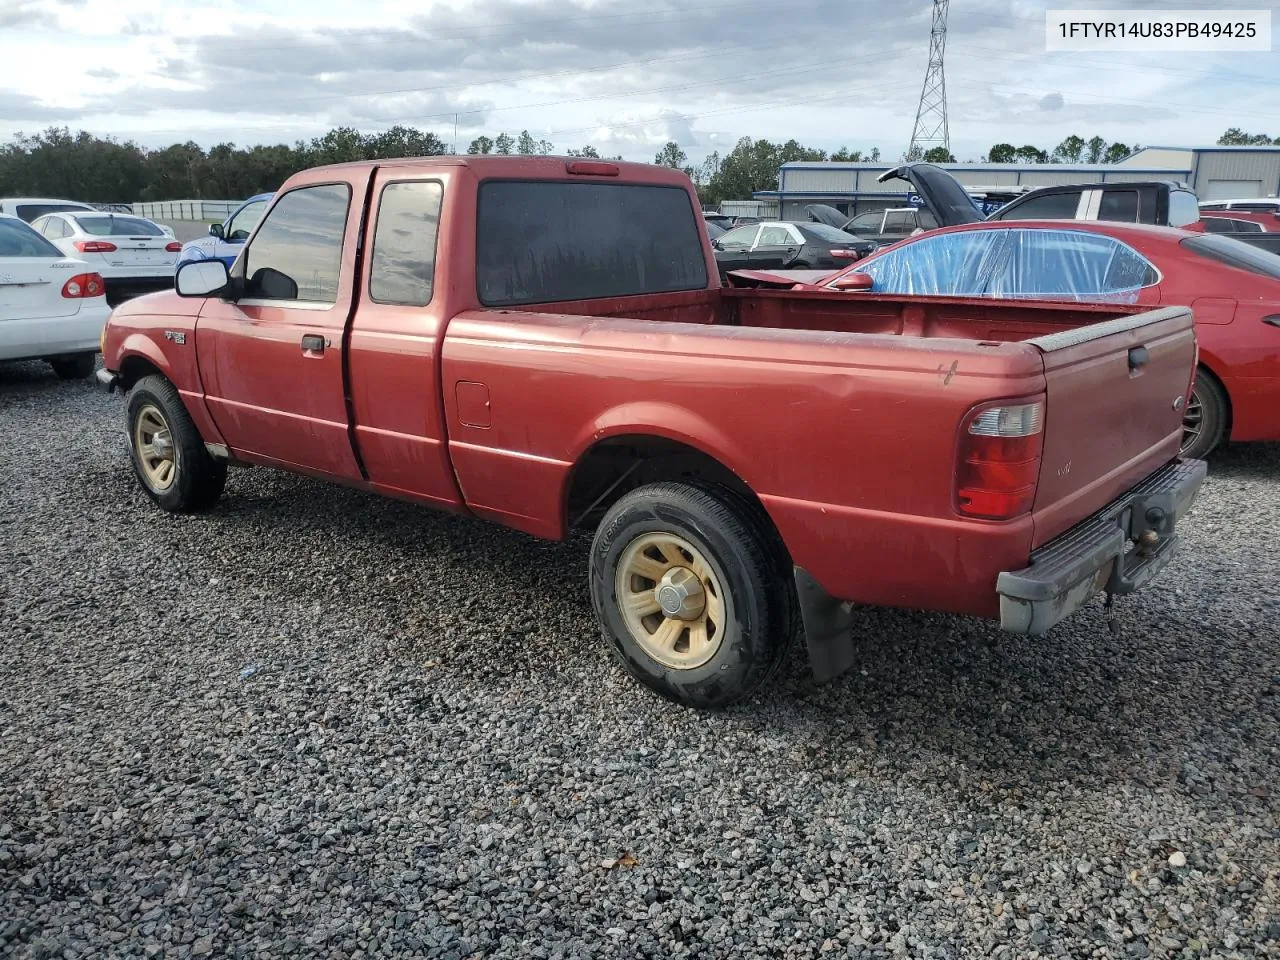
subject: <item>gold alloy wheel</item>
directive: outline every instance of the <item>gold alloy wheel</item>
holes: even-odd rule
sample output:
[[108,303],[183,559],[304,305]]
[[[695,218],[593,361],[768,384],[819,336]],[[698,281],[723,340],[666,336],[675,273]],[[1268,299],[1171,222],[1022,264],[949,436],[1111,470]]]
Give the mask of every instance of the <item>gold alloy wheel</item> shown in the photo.
[[726,609],[723,589],[711,566],[699,550],[682,537],[668,533],[650,533],[638,537],[623,551],[617,569],[615,588],[620,612],[632,637],[652,659],[675,669],[693,669],[708,663],[719,649],[725,633]]
[[158,493],[164,492],[172,486],[176,475],[176,451],[168,423],[160,409],[151,403],[139,407],[135,422],[133,436],[134,445],[145,479],[152,490]]

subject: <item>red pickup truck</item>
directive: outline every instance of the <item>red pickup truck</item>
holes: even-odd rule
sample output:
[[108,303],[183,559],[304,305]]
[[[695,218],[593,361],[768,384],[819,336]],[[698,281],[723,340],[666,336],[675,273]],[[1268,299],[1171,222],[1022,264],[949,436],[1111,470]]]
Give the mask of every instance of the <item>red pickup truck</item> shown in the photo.
[[626,670],[661,695],[705,708],[740,700],[768,679],[802,631],[815,675],[828,679],[850,666],[852,604],[878,604],[998,618],[1006,630],[1038,636],[1100,593],[1131,593],[1171,561],[1179,522],[1206,475],[1203,462],[1178,459],[1182,412],[1195,370],[1196,346],[1188,309],[848,295],[839,292],[722,289],[690,181],[662,167],[564,158],[447,157],[331,166],[302,172],[285,183],[230,270],[220,260],[183,264],[173,290],[133,300],[115,310],[104,333],[102,384],[128,391],[127,424],[133,467],[146,495],[170,512],[209,509],[222,493],[229,463],[274,466],[506,525],[539,537],[565,538],[573,528],[594,529],[588,579],[604,637]]

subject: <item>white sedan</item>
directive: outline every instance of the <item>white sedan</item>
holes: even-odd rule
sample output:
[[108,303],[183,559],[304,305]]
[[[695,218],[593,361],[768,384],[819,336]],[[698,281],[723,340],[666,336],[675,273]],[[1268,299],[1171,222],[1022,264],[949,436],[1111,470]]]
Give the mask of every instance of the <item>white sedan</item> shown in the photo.
[[118,293],[133,294],[172,286],[177,259],[182,245],[171,237],[161,226],[146,218],[111,213],[70,211],[49,214],[34,220],[31,226],[68,256],[84,260],[105,278],[109,293],[114,297]]
[[103,277],[83,260],[69,258],[17,217],[0,214],[0,360],[42,359],[48,361],[61,379],[85,378],[93,373],[95,357],[109,312]]

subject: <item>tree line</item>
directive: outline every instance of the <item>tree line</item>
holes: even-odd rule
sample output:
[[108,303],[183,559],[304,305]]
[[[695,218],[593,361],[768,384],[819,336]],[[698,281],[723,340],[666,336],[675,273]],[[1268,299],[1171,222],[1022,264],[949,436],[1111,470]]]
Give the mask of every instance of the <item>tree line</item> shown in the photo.
[[[398,124],[376,135],[341,126],[306,142],[242,147],[223,142],[207,149],[192,141],[151,150],[129,141],[53,127],[32,135],[17,134],[0,148],[0,195],[64,197],[102,203],[181,199],[239,199],[278,188],[293,172],[327,163],[449,154],[452,148],[434,133]],[[755,191],[777,190],[779,167],[789,161],[880,161],[879,148],[864,152],[844,148],[831,152],[803,145],[794,139],[781,143],[743,136],[727,153],[714,152],[695,165],[677,143],[669,142],[654,156],[654,163],[684,171],[694,181],[703,204],[714,205],[725,199],[750,199]],[[996,163],[1115,163],[1139,148],[1093,136],[1087,140],[1073,133],[1052,149],[998,142],[980,159]],[[549,155],[558,151],[556,145],[525,132],[475,137],[465,150],[470,155]],[[1217,141],[1225,145],[1280,145],[1280,139],[1231,127]],[[940,163],[955,162],[955,156],[941,147],[906,157]],[[610,159],[588,144],[566,150],[568,156]]]

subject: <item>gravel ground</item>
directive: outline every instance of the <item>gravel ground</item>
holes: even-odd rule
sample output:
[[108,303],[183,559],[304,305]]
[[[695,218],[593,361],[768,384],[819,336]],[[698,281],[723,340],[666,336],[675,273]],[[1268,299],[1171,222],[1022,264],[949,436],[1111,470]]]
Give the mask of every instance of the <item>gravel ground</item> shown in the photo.
[[1123,634],[1114,638],[1095,609],[1043,640],[998,639],[989,624],[889,610],[861,614],[862,665],[830,686],[812,686],[799,656],[766,696],[723,714],[703,715],[667,705],[620,675],[597,637],[584,581],[586,543],[554,544],[267,470],[234,471],[221,506],[206,517],[169,518],[144,501],[126,465],[121,402],[31,364],[0,367],[0,586],[0,956],[25,957],[1201,957],[1280,957],[1280,560],[1280,446],[1234,447],[1219,457],[1186,531],[1181,570],[1121,607]]

